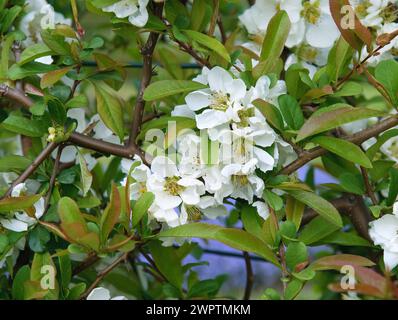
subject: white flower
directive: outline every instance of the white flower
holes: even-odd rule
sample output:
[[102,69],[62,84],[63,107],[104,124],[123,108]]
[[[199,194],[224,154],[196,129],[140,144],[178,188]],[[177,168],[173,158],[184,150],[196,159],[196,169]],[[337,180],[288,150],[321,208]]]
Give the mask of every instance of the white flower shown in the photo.
[[103,11],[108,12],[112,12],[119,18],[124,18],[128,17],[129,22],[133,25],[138,27],[142,27],[146,24],[148,20],[148,16],[147,5],[150,0],[123,0],[115,3],[107,7],[102,8]]
[[101,287],[97,287],[91,291],[86,300],[128,300],[126,297],[122,296],[117,296],[112,298],[108,289]]
[[285,10],[289,16],[292,26],[286,44],[287,47],[291,48],[305,42],[316,48],[330,48],[340,34],[336,26],[330,13],[328,0],[307,0],[303,2],[295,0],[288,1],[288,0],[264,0],[258,2],[252,7],[244,12],[240,19],[250,34],[256,35],[258,37],[262,38],[268,26],[270,19],[275,15],[278,10]]
[[301,1],[295,0],[258,0],[255,4],[244,12],[239,18],[242,23],[250,34],[256,35],[264,33],[272,17],[280,10],[285,10],[289,16],[290,21],[294,23],[298,22],[300,18],[300,13],[302,9]]
[[350,0],[350,3],[353,7],[357,16],[358,16],[361,21],[361,23],[367,27],[379,28],[385,23],[389,23],[394,21],[398,18],[398,14],[394,6],[394,2],[389,0]]
[[155,198],[154,203],[160,208],[165,210],[177,208],[182,203],[189,205],[195,205],[199,203],[200,197],[205,191],[204,184],[197,179],[186,176],[181,176],[174,162],[168,158],[163,156],[158,156],[152,161],[151,168],[153,175],[150,176],[147,182],[147,189],[155,194]]
[[226,166],[222,169],[221,174],[225,177],[229,179],[228,183],[224,184],[223,185],[219,192],[223,194],[224,197],[229,196],[233,198],[240,198],[246,200],[250,203],[254,202],[253,201],[253,197],[256,196],[261,197],[264,189],[264,183],[262,179],[257,176],[254,172],[257,161],[256,159],[252,159],[252,160],[245,164],[231,164]]
[[227,124],[232,120],[239,121],[238,110],[242,108],[241,103],[246,94],[246,84],[240,79],[234,79],[230,73],[220,67],[215,67],[208,71],[205,79],[203,73],[202,75],[203,79],[199,79],[209,85],[209,88],[195,91],[188,94],[185,99],[188,106],[192,111],[197,112],[206,109],[196,116],[197,129],[206,129],[215,128]]
[[391,270],[398,265],[398,202],[396,202],[393,207],[393,214],[388,214],[384,215],[380,218],[370,223],[370,227],[369,234],[373,241],[375,245],[380,245],[384,251],[384,262],[387,268]]
[[[53,7],[44,0],[25,0],[26,8],[26,15],[21,19],[19,27],[20,29],[27,37],[23,42],[24,47],[28,47],[36,43],[40,43],[42,40],[40,32],[44,29],[54,29],[56,24],[60,24],[71,25],[72,21],[69,19],[65,18],[62,14],[55,12]],[[35,61],[47,64],[51,64],[53,61],[50,55],[36,59]]]
[[[129,160],[127,159],[123,159],[121,164],[123,173],[128,174],[130,171],[132,165],[138,161],[139,161],[139,165],[135,166],[131,171],[130,175],[133,179],[133,181],[130,185],[130,200],[138,200],[143,193],[147,192],[146,184],[151,174],[150,168],[141,162],[141,159],[135,158],[136,161]],[[126,179],[122,182],[122,186],[126,184]]]
[[266,130],[267,125],[264,119],[264,122],[258,123],[258,127],[263,125],[264,129],[254,130],[248,127],[240,128],[235,128],[229,131],[223,131],[220,137],[221,147],[222,161],[228,165],[238,164],[243,165],[255,161],[255,167],[265,172],[272,170],[275,164],[274,158],[261,147],[269,147],[275,142],[276,135],[271,128],[270,132]]
[[[40,198],[34,205],[34,217],[31,216],[24,212],[14,212],[14,218],[1,218],[0,223],[4,228],[16,232],[22,232],[27,231],[29,227],[37,223],[37,220],[40,219],[44,212],[45,207],[45,203],[44,198]],[[14,187],[11,194],[12,197],[18,197],[23,195],[27,191],[25,183],[21,183]]]
[[296,37],[298,44],[300,39],[305,39],[305,42],[311,46],[317,48],[331,48],[335,40],[339,37],[340,33],[331,15],[329,7],[329,0],[310,0],[303,3],[303,9],[301,12],[302,19],[297,23],[301,25],[296,28]]

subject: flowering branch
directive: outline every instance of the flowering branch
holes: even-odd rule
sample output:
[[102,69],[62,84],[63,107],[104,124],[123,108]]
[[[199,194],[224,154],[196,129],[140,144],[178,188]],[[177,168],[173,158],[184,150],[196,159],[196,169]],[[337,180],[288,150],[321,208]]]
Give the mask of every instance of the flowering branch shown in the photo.
[[[369,128],[363,130],[355,134],[343,138],[348,141],[358,145],[364,142],[370,138],[377,136],[381,133],[397,125],[398,125],[398,116],[392,116],[384,120]],[[309,150],[303,151],[296,160],[291,163],[282,169],[279,173],[282,174],[289,175],[296,171],[303,166],[312,160],[317,158],[327,153],[328,151],[320,147],[316,147]]]

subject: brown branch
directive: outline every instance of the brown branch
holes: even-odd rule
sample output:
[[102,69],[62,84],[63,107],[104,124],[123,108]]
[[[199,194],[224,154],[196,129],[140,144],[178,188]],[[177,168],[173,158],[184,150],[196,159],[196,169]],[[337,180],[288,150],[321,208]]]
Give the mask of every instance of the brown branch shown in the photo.
[[11,193],[14,187],[20,183],[22,183],[26,181],[35,171],[51,154],[57,147],[59,143],[52,142],[48,144],[47,145],[36,158],[28,167],[11,185],[3,197],[3,198],[11,195]]
[[[145,107],[144,92],[147,87],[150,83],[152,76],[153,71],[152,60],[153,53],[157,43],[159,37],[159,33],[155,32],[151,32],[146,43],[141,49],[141,53],[143,57],[143,73],[139,92],[137,96],[134,110],[133,119],[129,141],[128,146],[134,148],[138,153],[143,160],[144,158],[143,153],[137,145],[136,139],[140,131],[143,119],[144,109]],[[163,3],[154,3],[154,12],[155,16],[161,18],[163,9]]]
[[77,275],[93,265],[100,259],[96,254],[90,254],[83,262],[78,265],[73,269],[72,274],[73,276]]
[[250,300],[250,298],[254,282],[254,275],[251,260],[251,258],[248,252],[244,251],[243,252],[243,256],[245,261],[246,273],[246,284],[244,293],[243,300]]
[[127,259],[127,257],[128,253],[124,253],[119,257],[107,267],[98,274],[97,277],[87,290],[81,295],[80,299],[86,299],[93,289],[95,289],[100,282],[114,269],[121,263]]
[[60,160],[62,153],[63,149],[63,145],[59,145],[54,163],[53,171],[52,172],[49,183],[49,187],[45,200],[45,207],[44,214],[47,212],[50,206],[50,202],[52,193],[56,180],[57,175],[59,171]]
[[214,33],[217,22],[219,16],[219,12],[220,0],[213,0],[213,13],[211,19],[209,28],[208,32],[208,36],[212,37]]
[[[352,135],[344,137],[346,138],[344,139],[358,145],[362,143],[372,137],[374,137],[387,130],[397,125],[398,125],[398,119],[395,115],[386,119],[371,127]],[[282,174],[289,175],[296,171],[303,166],[312,160],[327,153],[328,151],[320,147],[316,147],[302,153],[298,158],[290,164],[283,168],[279,173]]]
[[373,190],[373,188],[370,182],[368,174],[367,169],[361,166],[360,167],[361,173],[364,181],[365,189],[366,187],[366,192],[368,196],[371,200],[373,204],[373,205],[377,205],[378,203],[377,199]]

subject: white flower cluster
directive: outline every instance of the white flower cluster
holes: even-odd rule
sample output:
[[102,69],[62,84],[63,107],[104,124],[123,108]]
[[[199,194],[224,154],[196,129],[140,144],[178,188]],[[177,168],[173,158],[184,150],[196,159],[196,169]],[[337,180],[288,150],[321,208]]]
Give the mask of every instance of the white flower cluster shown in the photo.
[[309,69],[311,74],[315,73],[316,69],[313,65],[320,66],[325,65],[327,60],[327,54],[340,34],[338,29],[334,22],[329,9],[329,0],[258,0],[255,4],[244,12],[239,18],[242,23],[255,42],[244,44],[250,49],[259,53],[264,35],[271,19],[279,10],[285,10],[287,13],[291,22],[291,29],[287,40],[286,45],[293,53],[286,62],[285,68],[298,61],[302,62],[303,66]]
[[[390,33],[398,29],[398,3],[394,0],[349,0],[362,24],[370,28],[375,35],[376,36],[386,33]],[[370,65],[374,65],[383,60],[391,59],[398,55],[398,38],[394,38],[390,44],[384,47],[379,51],[380,55],[371,57],[368,62]],[[368,55],[365,48],[362,53],[362,58],[364,58]]]
[[[71,19],[66,18],[61,14],[55,11],[52,5],[48,4],[46,0],[25,0],[26,9],[26,13],[21,20],[19,28],[27,37],[23,42],[24,47],[28,47],[34,44],[42,42],[41,31],[47,29],[54,29],[56,24],[60,24],[71,25],[72,22]],[[47,64],[51,64],[52,60],[50,56],[39,58],[35,61]]]
[[393,214],[388,214],[384,215],[380,218],[370,223],[370,228],[369,233],[375,245],[380,245],[384,251],[384,262],[387,268],[391,270],[398,265],[398,202],[396,202],[393,207]]
[[148,20],[148,16],[147,5],[150,0],[121,0],[101,9],[105,12],[111,12],[115,14],[119,18],[128,18],[128,21],[133,25],[138,27],[142,27],[146,24]]
[[[326,64],[329,51],[340,34],[338,29],[334,22],[330,12],[328,0],[258,0],[255,4],[238,17],[251,36],[253,41],[243,45],[256,53],[260,53],[263,38],[272,17],[279,10],[285,10],[292,24],[286,45],[293,53],[288,58],[285,64],[285,69],[294,63],[299,62],[310,71],[311,76],[316,72],[317,68]],[[349,0],[356,14],[364,25],[371,28],[376,35],[392,32],[397,29],[398,7],[396,1],[390,0]],[[388,59],[397,54],[398,44],[398,38],[382,50],[380,56],[371,58],[370,63],[376,63],[382,59]],[[362,54],[367,55],[366,48]]]
[[[260,98],[277,106],[277,97],[285,93],[285,85],[283,81],[278,81],[271,88],[271,80],[265,76],[259,78],[255,86],[248,88],[242,80],[233,78],[229,72],[219,67],[215,67],[210,70],[205,67],[202,72],[194,81],[204,84],[206,88],[189,93],[185,99],[186,104],[175,107],[171,115],[189,117],[196,120],[196,126],[200,131],[200,136],[193,131],[184,132],[177,137],[175,145],[178,156],[159,155],[154,158],[150,168],[142,163],[135,167],[133,161],[125,160],[121,163],[126,174],[130,172],[134,182],[130,185],[131,199],[137,200],[142,193],[149,191],[155,195],[154,202],[149,210],[150,219],[154,219],[165,227],[174,227],[206,217],[212,219],[228,214],[223,202],[227,199],[243,199],[257,208],[259,215],[265,219],[269,215],[267,205],[260,200],[265,187],[263,179],[258,176],[270,171],[280,162],[290,161],[295,155],[290,145],[283,141],[267,123],[262,113],[253,105],[253,101]],[[209,161],[205,150],[211,150]]]

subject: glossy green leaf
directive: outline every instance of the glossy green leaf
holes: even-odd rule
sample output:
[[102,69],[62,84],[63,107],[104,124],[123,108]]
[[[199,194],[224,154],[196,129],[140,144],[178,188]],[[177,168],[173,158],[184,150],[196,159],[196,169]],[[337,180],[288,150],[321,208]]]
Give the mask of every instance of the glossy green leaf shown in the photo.
[[311,141],[319,145],[323,148],[345,159],[358,164],[366,168],[372,168],[372,164],[369,159],[361,149],[360,147],[348,141],[342,139],[326,136],[317,136],[319,137],[312,138]]
[[310,136],[336,128],[344,124],[352,122],[358,120],[381,116],[383,114],[379,111],[374,110],[365,108],[355,108],[345,104],[337,104],[332,106],[326,107],[315,113],[306,121],[300,130],[297,137],[297,141],[300,141]]
[[328,221],[338,227],[342,227],[342,221],[341,217],[339,213],[333,205],[329,202],[316,194],[311,192],[300,190],[291,190],[287,192],[296,199],[301,202],[305,204],[309,207],[315,210],[321,216]]
[[138,224],[145,215],[152,204],[154,200],[154,194],[150,192],[145,192],[145,193],[141,195],[134,205],[134,206],[132,210],[132,226],[134,227],[138,225]]
[[280,109],[282,113],[284,119],[289,127],[294,130],[299,130],[304,123],[304,117],[301,108],[299,104],[294,97],[293,97],[286,94],[279,96],[278,100]]
[[187,36],[201,45],[213,51],[219,55],[221,57],[228,62],[232,62],[229,54],[227,50],[221,42],[220,42],[216,39],[202,33],[192,30],[183,30],[183,31]]
[[162,80],[160,81],[154,82],[147,87],[144,93],[144,98],[146,101],[150,101],[162,99],[169,96],[182,93],[189,92],[201,89],[206,88],[206,86],[200,83],[194,81],[184,80]]
[[157,237],[159,238],[166,237],[181,237],[210,239],[219,241],[229,246],[242,251],[252,252],[260,256],[276,265],[280,265],[275,255],[264,242],[252,235],[242,230],[229,228],[224,228],[215,225],[203,223],[192,223],[190,224],[184,225],[160,232]]
[[117,95],[117,94],[104,83],[98,82],[94,83],[95,88],[97,104],[97,111],[100,116],[102,120],[109,129],[119,137],[122,142],[124,135],[124,130],[123,111],[122,104]]

